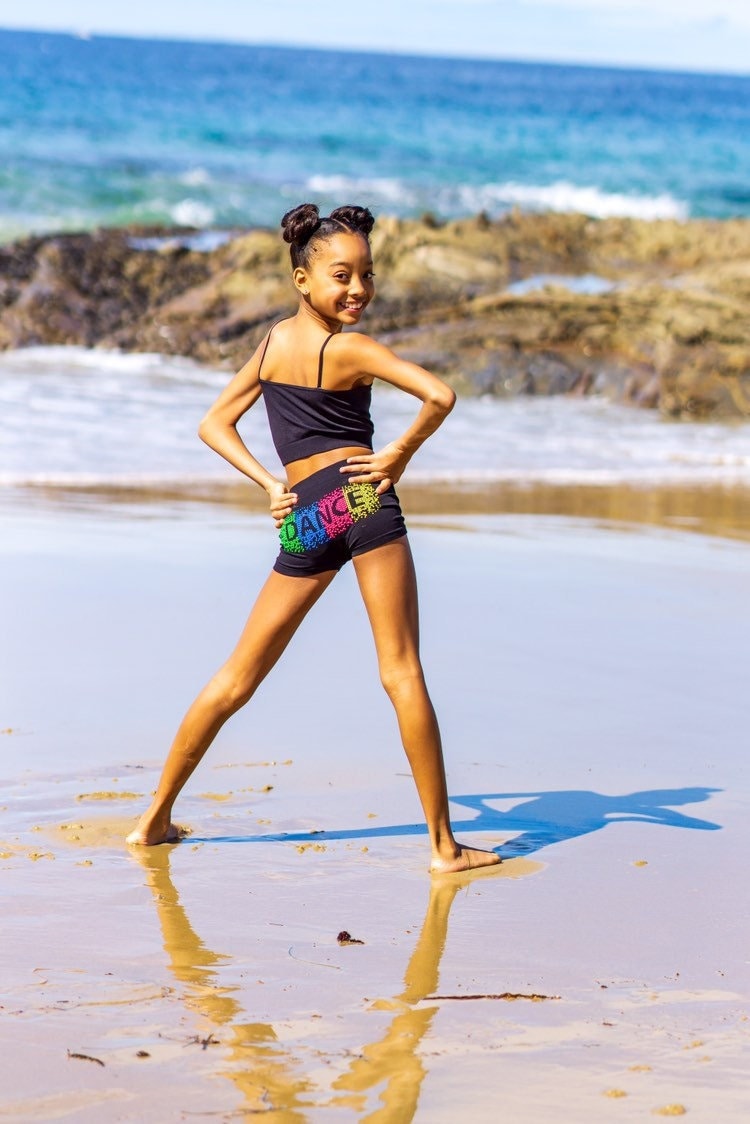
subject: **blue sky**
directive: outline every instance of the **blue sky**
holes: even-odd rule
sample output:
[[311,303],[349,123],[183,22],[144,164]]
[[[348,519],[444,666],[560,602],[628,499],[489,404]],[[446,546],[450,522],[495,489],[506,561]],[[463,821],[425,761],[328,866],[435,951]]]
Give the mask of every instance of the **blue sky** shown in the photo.
[[750,0],[379,0],[358,6],[333,0],[131,0],[127,3],[90,0],[28,0],[0,16],[0,27],[222,40],[285,45],[307,45],[485,57],[646,66],[750,73]]

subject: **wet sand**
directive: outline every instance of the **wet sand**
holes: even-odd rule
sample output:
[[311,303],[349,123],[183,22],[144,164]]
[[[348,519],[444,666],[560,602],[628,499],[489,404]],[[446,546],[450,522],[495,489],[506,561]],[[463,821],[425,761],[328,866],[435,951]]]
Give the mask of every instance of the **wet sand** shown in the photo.
[[[400,497],[411,517],[450,513],[457,516],[496,515],[548,515],[591,520],[620,527],[623,523],[664,528],[750,541],[750,489],[741,485],[679,484],[656,483],[649,486],[620,482],[588,484],[535,481],[512,481],[440,483],[406,481],[399,484]],[[3,503],[8,510],[69,511],[99,513],[105,503],[111,515],[159,518],[167,509],[174,516],[203,504],[255,515],[266,511],[262,493],[245,483],[231,480],[156,487],[123,484],[35,485],[4,490]]]
[[185,705],[231,646],[269,562],[273,538],[263,518],[227,506],[175,505],[6,510],[1,548],[3,637],[0,673],[0,884],[4,902],[0,1013],[0,1120],[164,1121],[265,1117],[277,1121],[592,1122],[685,1114],[694,1121],[745,1121],[750,1008],[746,879],[750,780],[746,749],[750,546],[727,538],[564,516],[470,514],[413,516],[411,536],[421,578],[425,664],[444,731],[454,820],[463,839],[500,850],[506,860],[496,873],[429,880],[426,839],[390,709],[379,687],[367,627],[351,572],[342,574],[253,702],[226,727],[177,808],[191,834],[177,846],[129,851],[121,841],[153,787],[164,748]]

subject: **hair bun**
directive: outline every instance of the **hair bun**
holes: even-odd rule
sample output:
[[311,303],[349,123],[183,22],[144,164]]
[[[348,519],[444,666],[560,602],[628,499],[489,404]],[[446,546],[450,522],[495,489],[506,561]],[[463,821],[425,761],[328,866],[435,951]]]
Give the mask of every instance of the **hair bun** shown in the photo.
[[287,212],[281,220],[284,241],[291,244],[304,244],[319,227],[321,221],[318,207],[311,203],[304,203]]
[[330,218],[339,221],[354,231],[367,237],[373,228],[375,220],[373,215],[368,208],[355,205],[344,205],[331,212]]

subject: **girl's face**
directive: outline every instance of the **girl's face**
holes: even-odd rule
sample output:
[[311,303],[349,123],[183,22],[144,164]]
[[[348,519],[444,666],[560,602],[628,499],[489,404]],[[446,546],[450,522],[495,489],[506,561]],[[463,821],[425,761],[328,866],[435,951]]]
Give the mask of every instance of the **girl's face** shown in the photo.
[[306,269],[298,268],[294,273],[294,280],[298,289],[309,301],[314,310],[330,322],[337,322],[343,325],[357,324],[374,294],[374,278],[371,252],[367,242],[361,235],[343,233],[317,245],[310,266]]

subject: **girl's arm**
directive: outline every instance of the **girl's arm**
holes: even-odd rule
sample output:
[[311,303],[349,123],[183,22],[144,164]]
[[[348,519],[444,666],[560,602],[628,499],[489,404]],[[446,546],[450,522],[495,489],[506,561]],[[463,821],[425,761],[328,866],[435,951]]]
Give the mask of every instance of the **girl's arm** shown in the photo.
[[418,398],[423,403],[414,421],[401,436],[379,450],[347,458],[347,464],[340,469],[353,482],[377,483],[376,491],[381,495],[393,483],[398,482],[412,456],[430,435],[434,433],[454,406],[456,398],[454,391],[439,378],[416,364],[401,359],[385,346],[360,333],[347,333],[340,337],[341,344],[337,349],[342,364],[354,366],[361,376],[380,379]]
[[297,498],[295,494],[289,492],[286,483],[271,474],[250,452],[242,440],[236,428],[238,421],[257,401],[261,394],[259,372],[261,348],[259,347],[251,358],[234,377],[209,409],[198,428],[198,435],[205,443],[246,476],[263,488],[269,496],[271,514],[277,526],[281,526],[284,517],[292,510]]

